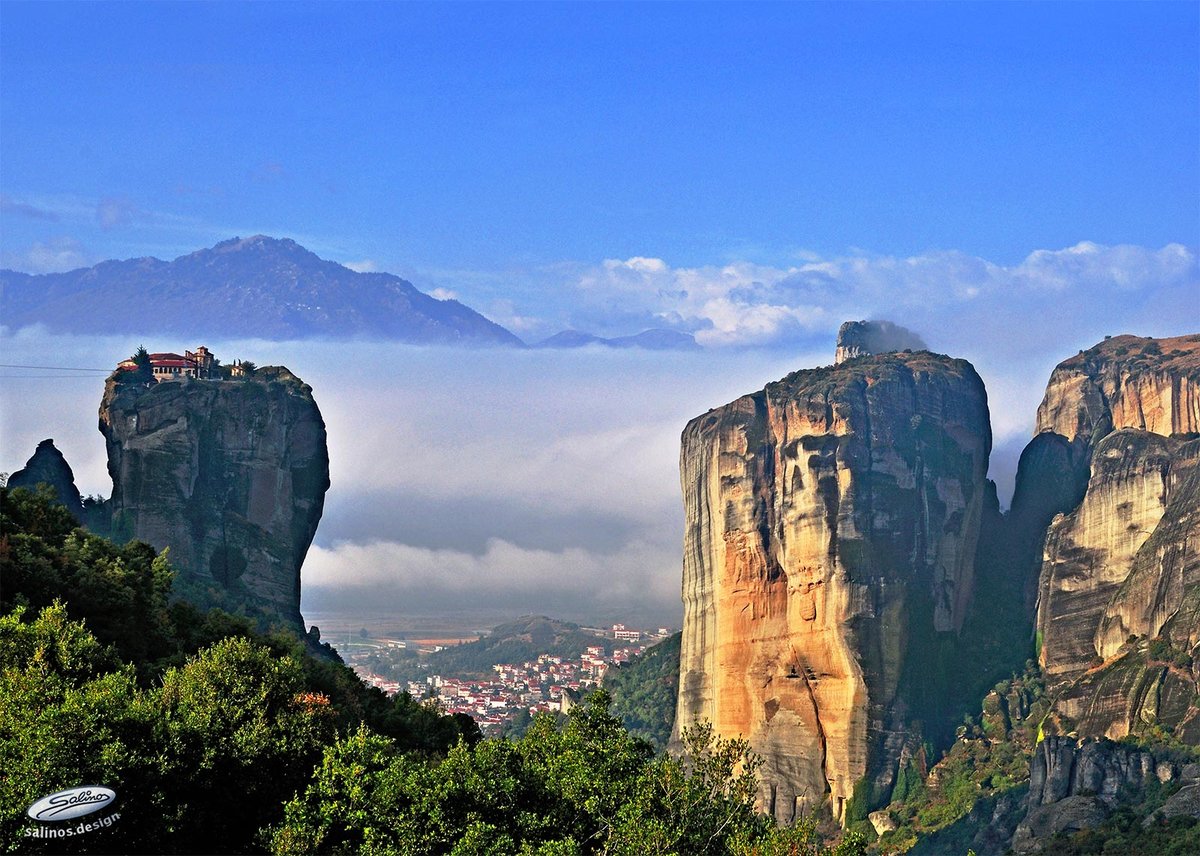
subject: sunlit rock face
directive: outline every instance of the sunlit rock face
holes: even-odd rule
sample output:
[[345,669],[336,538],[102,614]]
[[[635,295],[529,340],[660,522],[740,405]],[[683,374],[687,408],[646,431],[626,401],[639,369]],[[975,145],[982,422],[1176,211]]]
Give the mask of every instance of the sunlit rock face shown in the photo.
[[1095,441],[1112,430],[1134,428],[1162,435],[1200,432],[1200,335],[1158,339],[1123,335],[1107,339],[1093,348],[1059,364],[1051,375],[1045,396],[1038,410],[1036,433],[1051,431],[1070,440]]
[[100,428],[106,439],[109,471],[113,481],[112,531],[119,538],[133,537],[170,550],[170,559],[180,573],[178,590],[199,602],[226,606],[303,631],[300,613],[300,568],[320,520],[329,479],[325,424],[309,388],[283,367],[263,367],[252,378],[228,380],[183,379],[145,386],[108,380],[100,409]]
[[925,352],[858,357],[835,367],[799,372],[690,421],[682,434],[681,473],[686,519],[683,578],[684,622],[676,731],[697,719],[709,719],[721,736],[744,736],[764,759],[760,804],[783,822],[828,800],[833,815],[840,820],[858,782],[894,765],[903,743],[889,738],[903,729],[907,687],[933,635],[959,632],[971,600],[975,549],[984,499],[990,432],[984,385],[968,362]]
[[[1120,335],[1060,365],[1053,374],[1038,417],[1039,440],[1069,444],[1087,486],[1080,500],[1054,519],[1046,532],[1038,585],[1037,622],[1040,662],[1057,697],[1056,712],[1065,718],[1064,727],[1084,736],[1120,737],[1156,725],[1190,742],[1200,742],[1200,711],[1194,705],[1200,666],[1195,662],[1200,635],[1200,439],[1200,335],[1157,340]],[[1045,474],[1029,473],[1035,484]]]

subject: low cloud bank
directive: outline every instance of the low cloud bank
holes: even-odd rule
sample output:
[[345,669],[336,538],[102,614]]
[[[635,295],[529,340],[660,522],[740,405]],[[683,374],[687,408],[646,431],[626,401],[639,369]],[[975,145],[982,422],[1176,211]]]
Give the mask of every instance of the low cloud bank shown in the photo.
[[494,538],[481,555],[452,549],[428,549],[394,542],[346,543],[312,548],[304,568],[305,600],[323,611],[353,609],[378,610],[382,601],[400,605],[408,612],[425,613],[467,604],[522,613],[566,612],[576,616],[635,613],[647,621],[678,625],[682,612],[679,602],[678,551],[667,546],[634,541],[607,555],[575,547],[557,551],[528,549]]
[[[835,331],[845,319],[887,318],[919,333],[932,349],[971,360],[987,384],[995,443],[991,468],[1003,502],[1011,493],[1017,458],[1031,431],[1035,412],[1053,365],[1110,334],[1177,335],[1195,327],[1196,259],[1192,252],[1174,243],[1159,250],[1082,243],[1065,250],[1035,253],[1009,268],[954,252],[903,259],[856,257],[808,261],[786,270],[745,263],[682,270],[648,256],[556,271],[557,283],[574,283],[540,306],[514,298],[528,325],[561,312],[598,321],[590,329],[603,334],[660,325],[692,330],[710,349],[700,353],[589,349],[577,351],[465,351],[375,343],[206,341],[220,358],[286,365],[311,384],[329,429],[332,485],[316,542],[303,572],[306,610],[449,611],[477,605],[574,617],[644,613],[646,621],[677,622],[683,521],[678,478],[679,435],[687,420],[800,368],[833,363]],[[95,423],[105,372],[0,369],[0,470],[19,469],[42,438],[53,437],[68,459],[83,493],[110,494],[103,441]],[[0,329],[0,348],[6,364],[108,369],[142,343],[153,350],[178,350],[202,343],[75,336]]]

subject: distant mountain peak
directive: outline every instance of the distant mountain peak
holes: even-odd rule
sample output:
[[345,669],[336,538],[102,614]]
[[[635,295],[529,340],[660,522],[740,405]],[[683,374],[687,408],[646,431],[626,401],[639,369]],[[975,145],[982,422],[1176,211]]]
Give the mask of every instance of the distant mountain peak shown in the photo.
[[189,255],[212,255],[243,254],[257,256],[276,256],[307,259],[318,263],[323,261],[316,254],[289,238],[278,238],[260,234],[244,238],[236,237],[218,243],[211,248],[200,250]]
[[262,234],[257,234],[247,237],[238,236],[219,242],[210,249],[214,251],[226,251],[236,249],[242,249],[258,247],[270,247],[274,246],[295,247],[299,246],[295,241],[289,238],[278,238]]
[[604,338],[585,332],[573,329],[565,330],[537,343],[534,347],[541,348],[564,349],[581,348],[591,345],[614,348],[637,348],[653,350],[702,350],[691,334],[667,329],[655,328],[646,330],[635,335],[612,338]]
[[259,235],[235,237],[167,262],[155,259],[112,260],[67,273],[35,275],[0,270],[0,308],[6,324],[15,328],[40,323],[56,330],[77,333],[166,334],[202,338],[248,336],[280,340],[314,337],[383,339],[426,344],[525,346],[515,335],[459,302],[438,300],[391,273],[358,273],[336,262],[323,259],[291,239]]

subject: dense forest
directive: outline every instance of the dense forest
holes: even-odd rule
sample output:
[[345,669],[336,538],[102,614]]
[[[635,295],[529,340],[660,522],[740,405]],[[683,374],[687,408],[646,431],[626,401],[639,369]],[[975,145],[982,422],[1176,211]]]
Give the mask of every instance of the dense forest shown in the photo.
[[651,742],[659,751],[666,748],[673,727],[678,689],[680,649],[682,634],[677,632],[624,665],[612,668],[605,676],[603,685],[613,698],[613,711],[622,721],[628,731]]
[[[719,739],[703,724],[686,732],[680,757],[657,755],[650,743],[625,731],[605,692],[595,693],[562,721],[540,716],[518,740],[483,740],[469,717],[448,717],[404,694],[390,698],[363,683],[331,653],[281,630],[264,633],[246,618],[194,607],[171,596],[174,576],[168,556],[136,541],[118,545],[81,529],[49,493],[0,488],[0,729],[0,844],[5,852],[171,853],[718,853],[852,856],[866,851],[862,836],[850,833],[828,848],[811,819],[782,830],[753,810],[756,762],[743,741]],[[26,837],[25,808],[47,794],[85,783],[114,789],[118,822],[85,835],[48,841]]]

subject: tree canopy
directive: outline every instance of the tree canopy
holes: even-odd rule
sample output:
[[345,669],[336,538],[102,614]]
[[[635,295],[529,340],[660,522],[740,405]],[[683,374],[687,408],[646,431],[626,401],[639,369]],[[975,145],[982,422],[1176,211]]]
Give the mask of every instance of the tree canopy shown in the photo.
[[[312,656],[302,641],[284,632],[260,633],[244,618],[175,601],[169,556],[136,541],[119,546],[79,528],[46,492],[0,489],[0,771],[0,850],[7,852],[176,853],[613,854],[772,854],[856,856],[865,852],[862,838],[848,834],[834,850],[825,849],[811,820],[783,830],[754,809],[756,759],[744,741],[720,739],[704,723],[685,731],[682,757],[657,756],[651,744],[625,730],[606,692],[597,691],[562,721],[541,714],[519,740],[484,740],[468,716],[446,716],[404,694],[391,698],[365,685],[343,664]],[[26,839],[25,808],[41,797],[83,783],[114,789],[121,819],[110,827],[68,839]]]

